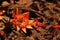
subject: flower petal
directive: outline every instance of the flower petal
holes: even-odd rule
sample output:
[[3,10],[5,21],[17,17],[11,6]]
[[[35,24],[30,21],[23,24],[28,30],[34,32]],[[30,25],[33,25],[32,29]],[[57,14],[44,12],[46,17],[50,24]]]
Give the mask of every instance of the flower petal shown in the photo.
[[29,29],[33,29],[30,24],[29,26],[26,27]]
[[23,18],[25,19],[29,19],[29,12],[26,12],[22,14]]
[[34,21],[35,20],[29,20],[29,24],[32,24]]
[[21,30],[19,29],[21,28],[17,26],[17,31]]
[[26,33],[26,28],[22,28],[23,32]]

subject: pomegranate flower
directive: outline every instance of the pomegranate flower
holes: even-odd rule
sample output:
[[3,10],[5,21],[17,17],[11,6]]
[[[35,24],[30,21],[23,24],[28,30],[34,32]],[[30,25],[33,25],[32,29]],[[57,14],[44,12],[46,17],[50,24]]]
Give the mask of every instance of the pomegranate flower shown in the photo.
[[4,32],[0,32],[0,35],[3,36],[6,34]]
[[22,14],[19,14],[18,7],[16,10],[16,14],[12,14],[14,15],[14,17],[11,22],[17,27],[17,31],[21,30],[20,29],[24,31],[26,34],[26,28],[33,29],[31,26],[34,26],[36,29],[38,26],[42,27],[46,26],[44,24],[39,22],[37,17],[35,21],[33,20],[29,20],[29,16],[30,12],[26,12]]
[[[29,20],[29,12],[26,12],[27,13],[19,14],[17,11],[16,14],[14,15],[14,18],[12,19],[12,23],[17,27],[17,31],[19,31],[20,29],[23,30],[26,33],[26,28],[32,29],[31,25],[30,25],[31,21]],[[18,11],[18,10],[17,10]]]
[[56,29],[60,29],[60,25],[58,24],[53,27]]

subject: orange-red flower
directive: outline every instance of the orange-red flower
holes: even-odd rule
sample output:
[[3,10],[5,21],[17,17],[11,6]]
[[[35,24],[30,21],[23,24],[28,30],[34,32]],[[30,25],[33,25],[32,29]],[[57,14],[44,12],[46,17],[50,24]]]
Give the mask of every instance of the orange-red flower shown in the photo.
[[34,26],[36,29],[38,26],[42,27],[46,26],[44,24],[39,22],[37,17],[35,21],[33,20],[29,20],[29,16],[30,12],[26,12],[22,14],[19,14],[18,9],[17,7],[16,11],[17,11],[15,15],[14,13],[14,19],[13,17],[12,22],[17,28],[17,30],[21,30],[20,29],[24,31],[25,32],[26,32],[26,28],[33,29],[31,26]]
[[[20,14],[17,11],[16,14],[14,15],[14,18],[12,19],[12,23],[17,27],[17,30],[20,30],[21,28],[24,32],[27,32],[25,31],[26,30],[26,28],[33,28],[29,25],[29,12],[25,12],[26,13]],[[18,11],[18,10],[17,10]]]
[[59,29],[60,29],[60,25],[58,24],[54,26],[54,28]]
[[0,32],[0,35],[3,36],[6,34],[4,32]]

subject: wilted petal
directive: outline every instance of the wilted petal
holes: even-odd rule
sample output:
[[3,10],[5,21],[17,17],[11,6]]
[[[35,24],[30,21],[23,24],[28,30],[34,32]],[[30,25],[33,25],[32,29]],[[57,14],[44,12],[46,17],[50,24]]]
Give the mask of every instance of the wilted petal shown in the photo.
[[23,32],[26,33],[26,28],[22,28]]
[[17,25],[17,31],[21,30],[20,29]]
[[35,20],[29,20],[29,24],[32,24],[34,21]]
[[33,29],[30,25],[26,27],[29,29]]

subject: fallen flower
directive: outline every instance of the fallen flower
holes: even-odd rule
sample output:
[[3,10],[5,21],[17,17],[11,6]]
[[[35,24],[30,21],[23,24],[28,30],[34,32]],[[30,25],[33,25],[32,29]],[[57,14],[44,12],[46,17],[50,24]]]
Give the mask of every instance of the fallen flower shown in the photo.
[[4,32],[0,32],[0,35],[3,36],[6,34]]
[[17,7],[16,11],[16,15],[15,13],[14,17],[11,22],[16,26],[18,32],[20,29],[23,30],[26,34],[26,28],[30,29],[34,29],[32,27],[33,25],[35,29],[36,28],[39,26],[40,27],[45,27],[45,25],[44,24],[39,22],[38,18],[35,19],[37,20],[29,20],[29,16],[30,12],[26,12],[22,14],[19,14],[18,9]]
[[18,13],[18,9],[16,9],[17,11],[15,15],[14,16],[14,17],[11,22],[17,27],[17,31],[21,30],[20,29],[24,31],[26,34],[26,28],[32,29],[32,27],[30,25],[31,21],[29,19],[29,13],[31,12],[26,12],[22,14],[20,14]]
[[54,26],[54,28],[59,29],[60,29],[60,25],[58,24]]

